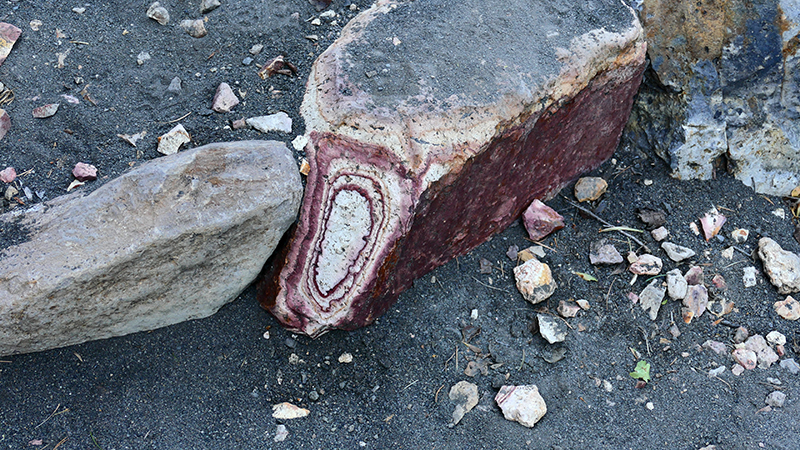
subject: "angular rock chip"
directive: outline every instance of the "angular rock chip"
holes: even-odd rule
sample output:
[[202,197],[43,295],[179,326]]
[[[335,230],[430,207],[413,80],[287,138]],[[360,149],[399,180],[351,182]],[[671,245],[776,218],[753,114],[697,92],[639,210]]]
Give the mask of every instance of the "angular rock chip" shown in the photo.
[[34,118],[47,118],[51,117],[56,114],[60,105],[57,103],[53,104],[47,104],[33,109],[32,114]]
[[757,334],[748,338],[744,343],[746,349],[752,351],[756,354],[759,367],[763,369],[769,368],[774,362],[778,361],[779,357],[775,352],[768,344],[764,337],[761,335]]
[[201,38],[207,36],[207,31],[205,27],[205,21],[202,19],[185,19],[180,22],[179,26],[187,32],[191,36],[195,38]]
[[21,30],[17,27],[11,24],[3,22],[0,22],[0,64],[1,66],[9,55],[16,41],[21,34]]
[[452,386],[449,392],[449,397],[451,401],[456,403],[452,416],[451,426],[454,426],[459,423],[466,413],[473,409],[478,403],[479,399],[478,388],[475,384],[465,381],[461,381]]
[[779,332],[773,330],[767,334],[766,339],[770,344],[775,345],[782,345],[786,344],[786,336]]
[[777,288],[779,293],[784,294],[794,293],[800,291],[800,257],[796,254],[782,249],[780,245],[770,238],[764,237],[759,240],[758,254],[763,263],[764,271],[769,278],[771,283]]
[[[644,43],[637,17],[623,2],[570,3],[568,15],[546,7],[534,14],[514,2],[467,0],[457,8],[439,8],[435,2],[380,2],[350,21],[337,40],[313,65],[301,110],[309,139],[307,150],[310,168],[301,216],[287,250],[261,287],[260,302],[290,329],[317,336],[332,328],[351,329],[368,324],[388,309],[416,278],[470,250],[513,222],[535,198],[546,200],[571,181],[609,157],[616,147],[644,66]],[[565,21],[558,34],[544,35],[542,26]],[[473,33],[483,23],[498,24],[491,34]],[[431,33],[451,36],[449,40],[430,42],[423,38]],[[492,68],[481,69],[481,60],[491,53]],[[377,67],[383,68],[370,78],[365,74]],[[461,14],[474,8],[482,15]],[[395,47],[391,38],[397,37],[403,44]],[[502,36],[502,45],[495,45],[497,36]]]
[[683,275],[689,285],[702,285],[704,282],[704,272],[703,267],[699,266],[693,266]]
[[656,320],[657,315],[667,289],[662,285],[662,281],[659,279],[655,279],[650,282],[639,295],[639,302],[642,309],[647,312],[651,320]]
[[765,398],[765,403],[771,407],[780,408],[784,406],[786,398],[786,394],[780,391],[773,391]]
[[614,245],[609,243],[606,239],[601,239],[601,240],[593,243],[590,250],[589,258],[592,265],[608,265],[619,264],[625,261]]
[[685,298],[688,292],[688,284],[678,268],[667,272],[667,291],[669,296],[674,300],[681,300]]
[[224,113],[228,112],[240,102],[228,83],[222,82],[217,89],[212,104],[212,110],[220,113]]
[[153,2],[149,7],[147,11],[147,16],[157,22],[161,25],[167,25],[170,19],[168,11],[158,2]]
[[700,218],[700,222],[704,233],[705,240],[708,241],[713,237],[717,235],[726,221],[726,217],[717,211],[716,207],[712,207],[712,209],[705,213],[703,217]]
[[200,10],[201,14],[205,14],[212,11],[218,7],[222,5],[221,4],[219,0],[203,0],[201,1]]
[[604,179],[599,177],[583,177],[577,181],[574,187],[574,193],[575,197],[578,202],[593,201],[598,199],[606,192],[608,185]]
[[629,266],[629,271],[638,275],[658,275],[663,267],[662,259],[649,254],[645,254],[638,257],[636,261]]
[[686,247],[680,246],[670,242],[663,242],[661,245],[662,249],[666,252],[669,258],[676,262],[680,262],[696,255],[696,253],[691,249]]
[[667,238],[669,236],[669,232],[665,227],[661,226],[651,231],[651,235],[653,239],[660,242]]
[[800,373],[800,365],[793,358],[789,358],[781,361],[780,363],[780,367],[786,370],[795,375]]
[[731,237],[734,242],[738,243],[742,243],[746,242],[749,236],[749,231],[746,229],[736,229],[731,232]]
[[557,308],[558,314],[565,318],[569,318],[576,317],[577,313],[581,310],[581,306],[576,303],[568,302],[561,300]]
[[3,138],[11,128],[11,123],[10,116],[6,110],[0,108],[0,140],[4,139]]
[[299,407],[291,403],[287,402],[282,403],[278,404],[272,406],[273,411],[272,416],[273,418],[287,420],[305,417],[309,415],[310,411],[307,409]]
[[567,327],[564,322],[552,316],[544,314],[537,314],[537,317],[540,335],[544,338],[551,344],[562,342],[566,339],[568,331]]
[[550,268],[547,264],[539,262],[536,258],[533,258],[523,264],[514,268],[517,289],[521,292],[524,298],[528,301],[534,304],[544,301],[552,295],[557,287],[557,284],[553,278]]
[[750,266],[743,268],[743,284],[745,288],[757,286],[757,272],[755,267]]
[[732,355],[735,361],[747,370],[751,370],[755,368],[757,363],[757,356],[755,352],[742,348],[738,348],[732,351]]
[[517,386],[503,385],[495,397],[496,402],[502,411],[505,418],[511,421],[515,421],[529,428],[534,426],[547,412],[547,408],[544,400],[540,394],[536,385],[529,385]]
[[791,296],[787,296],[786,300],[775,302],[774,307],[775,311],[783,318],[787,320],[798,320],[800,317],[800,303]]
[[282,143],[263,141],[212,144],[150,161],[108,182],[89,195],[74,194],[53,200],[47,205],[27,211],[24,216],[5,214],[0,221],[18,220],[30,230],[30,241],[6,248],[0,259],[0,355],[32,352],[156,328],[211,315],[249,285],[262,268],[286,229],[294,222],[302,194],[302,186],[292,154]]
[[179,149],[182,145],[191,141],[191,137],[182,125],[183,124],[178,124],[168,132],[158,138],[158,145],[157,150],[164,155],[171,155],[177,153]]
[[0,181],[4,182],[5,183],[9,183],[13,182],[16,178],[17,175],[15,169],[12,167],[7,167],[1,171],[0,172]]
[[80,162],[75,165],[72,171],[73,176],[79,181],[83,182],[88,181],[97,180],[97,170],[95,166]]
[[647,208],[637,208],[637,214],[642,222],[646,224],[649,230],[653,230],[661,228],[666,222],[666,212],[659,210],[655,210]]
[[523,214],[523,222],[531,240],[535,241],[539,241],[553,232],[564,228],[564,218],[554,210],[536,198],[533,201]]
[[266,116],[260,116],[246,119],[246,123],[253,128],[263,133],[267,133],[271,131],[278,131],[288,133],[292,132],[292,121],[288,114],[282,111],[277,113]]
[[686,307],[683,314],[684,322],[689,323],[695,318],[702,316],[708,305],[708,292],[704,285],[690,285],[688,288],[687,294],[683,301],[683,305]]

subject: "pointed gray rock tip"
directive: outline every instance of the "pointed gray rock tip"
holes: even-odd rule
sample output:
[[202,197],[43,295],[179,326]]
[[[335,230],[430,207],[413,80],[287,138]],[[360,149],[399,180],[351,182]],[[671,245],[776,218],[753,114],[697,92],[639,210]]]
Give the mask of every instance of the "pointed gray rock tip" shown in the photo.
[[[29,231],[29,241],[6,248],[0,255],[0,355],[38,351],[151,329],[210,315],[236,297],[256,277],[287,228],[294,222],[303,191],[295,160],[283,143],[266,141],[241,142],[212,144],[151,161],[111,181],[85,197],[78,194],[61,197],[14,217]],[[0,216],[0,224],[9,222],[11,215]]]

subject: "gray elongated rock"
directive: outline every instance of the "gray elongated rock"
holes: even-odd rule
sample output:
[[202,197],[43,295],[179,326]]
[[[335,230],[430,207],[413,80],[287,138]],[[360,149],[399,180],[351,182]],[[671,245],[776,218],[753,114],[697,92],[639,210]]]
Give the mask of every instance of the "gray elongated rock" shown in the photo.
[[782,249],[780,245],[772,239],[764,237],[759,240],[758,254],[763,263],[764,271],[769,278],[772,284],[777,288],[779,293],[784,294],[794,293],[800,291],[800,257],[796,254]]
[[640,305],[643,310],[647,312],[650,319],[655,321],[663,299],[666,292],[666,287],[662,286],[662,281],[659,279],[655,279],[646,286],[639,296]]
[[3,215],[0,221],[16,220],[29,230],[29,241],[5,249],[0,258],[0,355],[38,351],[151,329],[210,315],[236,297],[258,274],[286,229],[294,222],[302,193],[300,177],[290,152],[283,143],[266,141],[211,144],[149,162],[105,184],[87,196],[73,195],[62,197],[20,215]]
[[301,111],[309,141],[306,147],[310,168],[300,219],[288,246],[260,287],[260,303],[290,329],[316,337],[332,328],[351,329],[364,326],[386,311],[415,279],[456,256],[464,254],[513,222],[535,198],[547,199],[580,174],[594,168],[611,155],[617,145],[644,67],[645,45],[636,15],[623,1],[603,0],[589,4],[557,0],[554,5],[510,0],[467,0],[455,8],[443,0],[405,1],[382,0],[353,19],[312,67]]
[[696,253],[692,249],[685,247],[669,242],[663,242],[661,245],[662,249],[666,252],[669,258],[676,262],[680,262],[686,259],[693,257]]
[[748,3],[683,0],[642,0],[640,16],[647,35],[648,49],[654,76],[647,76],[638,97],[631,120],[631,140],[648,149],[652,148],[671,165],[673,176],[682,179],[713,179],[716,159],[724,155],[732,163],[734,177],[759,192],[785,196],[800,183],[800,101],[800,58],[797,54],[797,42],[800,37],[800,4],[792,0],[756,0]]

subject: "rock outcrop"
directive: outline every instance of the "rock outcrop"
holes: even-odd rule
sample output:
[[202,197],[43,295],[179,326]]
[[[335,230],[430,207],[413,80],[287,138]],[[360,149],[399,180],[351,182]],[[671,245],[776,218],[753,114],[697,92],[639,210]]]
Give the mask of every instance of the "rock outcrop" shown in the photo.
[[73,194],[36,207],[20,215],[0,216],[1,221],[28,229],[28,241],[0,250],[0,355],[38,351],[155,328],[210,315],[237,296],[256,277],[287,228],[295,221],[303,190],[296,164],[284,143],[251,141],[209,145],[151,161],[105,184],[87,196]]
[[466,0],[453,9],[440,0],[409,1],[381,1],[349,22],[336,42],[314,63],[302,107],[309,143],[307,148],[310,170],[301,217],[292,240],[261,287],[260,302],[289,328],[315,337],[332,328],[351,329],[368,324],[387,310],[416,278],[456,256],[465,253],[510,224],[534,198],[547,199],[580,174],[596,167],[611,155],[617,145],[644,68],[645,43],[636,14],[621,1],[604,0],[586,4],[561,1],[542,3]]
[[708,0],[643,0],[640,16],[646,33],[652,70],[648,71],[633,112],[628,137],[641,147],[652,148],[671,165],[673,176],[682,179],[711,179],[724,165],[721,157],[727,157],[728,167],[738,179],[762,193],[787,196],[800,182],[800,97],[800,59],[796,54],[800,40],[800,7],[795,0],[758,0],[751,2],[716,2]]

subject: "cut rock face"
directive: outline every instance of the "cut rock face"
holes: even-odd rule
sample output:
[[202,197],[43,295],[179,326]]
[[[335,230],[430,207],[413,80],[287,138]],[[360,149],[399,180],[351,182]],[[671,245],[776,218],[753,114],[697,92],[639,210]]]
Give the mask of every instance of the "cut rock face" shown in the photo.
[[287,228],[294,222],[302,194],[302,185],[292,155],[282,142],[246,141],[208,145],[152,161],[111,181],[85,197],[75,194],[53,200],[45,207],[31,209],[23,215],[0,215],[0,223],[16,219],[29,229],[31,240],[5,249],[0,257],[0,355],[38,351],[151,329],[211,315],[234,298],[256,277]]
[[[563,2],[569,13],[516,1],[465,1],[457,8],[444,7],[442,0],[399,2],[383,0],[351,21],[343,30],[340,38],[313,64],[302,109],[309,141],[307,151],[310,167],[302,214],[290,243],[261,287],[260,302],[289,328],[315,337],[332,328],[351,329],[368,324],[390,307],[415,278],[472,249],[509,225],[535,198],[548,199],[570,181],[608,158],[616,147],[643,70],[645,45],[636,15],[623,2],[606,0],[587,5]],[[486,56],[490,67],[480,68]]]

